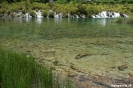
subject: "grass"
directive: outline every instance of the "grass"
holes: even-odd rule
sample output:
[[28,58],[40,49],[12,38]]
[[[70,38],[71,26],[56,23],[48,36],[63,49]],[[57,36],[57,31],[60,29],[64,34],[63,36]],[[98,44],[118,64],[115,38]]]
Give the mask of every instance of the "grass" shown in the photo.
[[[0,88],[69,88],[73,88],[73,87],[70,80],[68,80],[60,82],[58,82],[62,80],[58,77],[53,76],[52,70],[49,68],[43,66],[36,62],[34,57],[30,57],[24,54],[20,54],[16,53],[13,52],[8,50],[4,50],[0,48]],[[58,87],[57,86],[58,84]]]

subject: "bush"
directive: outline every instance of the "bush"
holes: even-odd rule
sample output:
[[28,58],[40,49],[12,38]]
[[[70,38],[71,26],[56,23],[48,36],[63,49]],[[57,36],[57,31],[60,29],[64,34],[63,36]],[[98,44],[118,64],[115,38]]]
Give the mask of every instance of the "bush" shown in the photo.
[[0,14],[6,14],[7,13],[7,9],[3,8],[0,9]]
[[36,17],[36,13],[32,10],[27,11],[29,12],[29,13],[32,17]]
[[116,23],[124,23],[124,18],[120,17],[118,18],[117,19]]
[[43,12],[42,10],[42,15],[45,17],[47,17],[48,13],[47,9],[46,11],[45,9]]
[[48,4],[38,3],[34,2],[31,7],[32,10],[39,9],[45,10],[49,10],[49,8],[50,8]]
[[128,17],[130,18],[126,19],[126,23],[129,24],[133,24],[133,17]]
[[50,12],[48,13],[50,18],[54,18],[54,12]]

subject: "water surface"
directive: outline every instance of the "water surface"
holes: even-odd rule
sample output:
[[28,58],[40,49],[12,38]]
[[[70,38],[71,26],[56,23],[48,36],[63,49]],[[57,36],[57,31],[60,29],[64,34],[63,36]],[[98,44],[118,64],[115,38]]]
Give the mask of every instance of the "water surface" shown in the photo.
[[[100,74],[111,75],[128,76],[129,73],[133,74],[133,40],[133,27],[132,25],[124,24],[119,24],[111,22],[112,21],[116,19],[88,19],[90,18],[82,19],[66,19],[68,18],[58,19],[47,18],[41,19],[29,19],[15,18],[13,19],[0,19],[0,46],[18,51],[20,51],[26,53],[26,54],[35,56],[39,62],[45,65],[48,65],[52,67],[57,71],[64,73],[75,73],[77,72],[89,74]],[[125,65],[129,68],[126,68],[122,71],[117,68],[120,66],[122,66]],[[76,58],[79,54],[80,58]]]

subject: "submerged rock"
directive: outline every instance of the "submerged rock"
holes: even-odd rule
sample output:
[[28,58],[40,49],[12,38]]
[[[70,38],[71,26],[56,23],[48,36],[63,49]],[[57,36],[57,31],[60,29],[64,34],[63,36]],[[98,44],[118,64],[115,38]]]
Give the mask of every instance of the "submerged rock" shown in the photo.
[[126,65],[121,65],[123,66],[118,66],[118,69],[121,71],[123,71],[129,67]]
[[87,54],[78,54],[75,58],[75,59],[79,59],[83,58],[87,56],[91,56],[93,54],[89,54],[85,53]]

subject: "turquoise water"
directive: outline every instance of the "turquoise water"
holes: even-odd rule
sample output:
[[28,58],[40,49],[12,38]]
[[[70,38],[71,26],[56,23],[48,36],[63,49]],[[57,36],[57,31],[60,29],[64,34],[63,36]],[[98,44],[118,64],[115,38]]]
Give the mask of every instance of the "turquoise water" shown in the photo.
[[[82,72],[88,74],[113,74],[121,76],[126,76],[130,73],[131,74],[133,74],[133,58],[133,25],[124,24],[120,24],[112,22],[110,22],[116,20],[114,19],[88,19],[90,18],[82,19],[66,19],[68,18],[58,19],[47,18],[41,19],[27,19],[16,18],[12,19],[0,19],[0,46],[7,48],[10,48],[14,50],[23,52],[29,55],[31,55],[37,58],[37,60],[43,64],[46,64],[56,69],[56,71],[63,72],[69,72],[70,74],[76,72]],[[127,65],[127,68],[123,71],[119,71],[118,67],[123,65]],[[77,56],[81,56],[80,59],[76,59]]]
[[133,37],[133,29],[132,31],[133,26],[132,25],[122,24],[111,23],[110,21],[115,19],[64,19],[29,19],[25,20],[27,19],[15,18],[17,19],[0,19],[0,36],[3,37],[22,37],[27,36],[31,38],[38,39],[50,39],[67,38],[87,38],[104,37],[115,37],[119,36],[124,37]]

